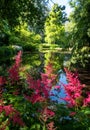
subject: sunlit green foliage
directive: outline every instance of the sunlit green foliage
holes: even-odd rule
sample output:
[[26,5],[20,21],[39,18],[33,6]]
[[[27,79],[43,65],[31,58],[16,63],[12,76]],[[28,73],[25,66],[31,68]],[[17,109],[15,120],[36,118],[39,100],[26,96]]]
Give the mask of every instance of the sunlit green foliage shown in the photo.
[[64,23],[66,20],[66,15],[64,11],[62,11],[66,8],[63,6],[63,7],[56,5],[58,4],[53,4],[55,5],[52,7],[52,9],[49,14],[48,18],[46,19],[45,26],[45,42],[49,44],[57,44],[61,46],[62,48],[64,46],[65,36],[65,32]]
[[58,52],[48,51],[50,52],[46,52],[45,55],[45,65],[48,65],[49,62],[53,64],[53,65],[54,70],[57,74],[60,69],[63,69],[64,56],[65,55]]
[[33,51],[33,49],[37,47],[38,49],[38,46],[41,42],[41,36],[39,34],[35,34],[32,30],[31,32],[29,28],[27,25],[28,24],[23,24],[19,27],[18,25],[15,29],[15,31],[14,36],[16,37],[11,36],[11,39],[10,39],[12,43],[11,44],[19,45],[22,46],[23,50],[26,51]]
[[[90,22],[89,24],[90,18],[90,0],[85,1],[83,0],[71,0],[70,4],[73,8],[74,9],[72,14],[71,15],[70,19],[74,24],[75,22],[75,24],[72,31],[71,30],[72,40],[71,39],[72,44],[71,42],[73,49],[73,53],[71,62],[73,63],[73,60],[76,65],[79,62],[80,65],[84,67],[87,66],[88,66],[89,63],[88,62],[90,58],[89,56],[90,46],[90,34],[89,36],[90,30],[89,32],[90,28]],[[84,49],[87,48],[86,50]]]

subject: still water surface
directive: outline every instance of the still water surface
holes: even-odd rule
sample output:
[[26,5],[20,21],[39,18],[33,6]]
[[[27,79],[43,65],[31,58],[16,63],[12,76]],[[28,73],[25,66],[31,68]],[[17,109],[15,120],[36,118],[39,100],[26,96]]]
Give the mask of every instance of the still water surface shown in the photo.
[[58,83],[55,85],[59,85],[60,87],[60,89],[54,89],[50,92],[54,94],[55,95],[50,97],[51,99],[52,100],[58,103],[64,103],[64,101],[60,98],[64,98],[66,95],[64,88],[62,84],[67,84],[67,81],[65,73],[61,70],[60,69],[61,73],[62,74],[60,74]]

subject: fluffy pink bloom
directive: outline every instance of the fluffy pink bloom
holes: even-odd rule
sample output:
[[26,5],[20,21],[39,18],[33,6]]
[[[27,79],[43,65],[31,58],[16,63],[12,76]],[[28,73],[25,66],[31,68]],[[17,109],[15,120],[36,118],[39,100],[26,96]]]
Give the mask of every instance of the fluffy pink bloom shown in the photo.
[[23,121],[20,116],[19,112],[17,112],[11,117],[11,121],[12,120],[14,125],[18,124],[20,126],[24,126],[25,125]]
[[56,128],[54,126],[54,122],[53,121],[47,124],[47,130],[56,130]]
[[84,99],[83,104],[85,106],[89,106],[90,104],[90,92],[87,92],[87,98]]
[[1,105],[0,105],[0,112],[1,114],[3,110],[3,106]]
[[19,80],[20,76],[19,75],[19,69],[21,61],[21,58],[22,52],[20,52],[22,51],[18,52],[17,56],[15,58],[15,63],[9,70],[9,78],[12,83],[13,83]]
[[19,95],[20,94],[20,90],[18,89],[16,89],[13,93],[13,95]]
[[48,76],[52,76],[50,75],[53,74],[53,68],[51,63],[50,63],[46,66],[45,67],[45,72],[46,72]]
[[6,105],[8,106],[3,106],[3,110],[5,111],[6,116],[8,116],[16,111],[15,110],[12,106],[13,105]]
[[64,90],[65,88],[66,94],[67,94],[65,99],[63,100],[65,100],[70,104],[68,105],[73,106],[77,105],[77,104],[76,100],[80,98],[82,93],[82,89],[84,88],[84,85],[81,84],[78,78],[77,72],[76,74],[75,74],[66,69],[65,68],[66,73],[67,81],[68,79],[68,84],[64,85]]
[[15,58],[15,62],[16,66],[19,66],[22,60],[21,61],[22,51],[19,51]]
[[25,98],[29,101],[33,103],[33,104],[37,102],[42,102],[46,100],[44,97],[38,94],[33,94],[30,96],[24,95]]
[[3,86],[6,82],[6,81],[5,77],[1,76],[0,77],[0,86]]
[[47,66],[46,69],[46,73],[44,74],[45,73],[41,73],[41,79],[35,80],[28,74],[27,73],[27,78],[28,88],[34,91],[33,92],[29,97],[28,95],[28,98],[25,96],[30,101],[33,103],[39,102],[43,102],[49,98],[51,89],[52,89],[53,83],[55,80],[56,76],[53,74],[51,74],[52,70],[51,65],[49,70]]
[[53,117],[54,117],[55,113],[51,110],[46,107],[42,109],[40,113],[41,116],[40,116],[43,121],[45,122],[49,119]]
[[67,96],[63,98],[59,98],[67,102],[67,105],[68,107],[72,107],[76,105],[76,104],[75,100],[67,95]]
[[57,85],[53,88],[56,89],[60,89],[60,87],[61,86]]
[[49,118],[54,116],[56,114],[54,112],[46,107],[45,107],[43,111],[42,110],[42,114],[47,116]]
[[12,120],[14,125],[17,124],[21,126],[25,125],[24,124],[24,123],[21,118],[19,112],[12,107],[12,105],[5,105],[7,106],[4,105],[2,106],[0,106],[0,112],[1,114],[4,110],[6,116],[8,116],[10,121],[11,120]]
[[68,115],[73,116],[77,113],[76,112],[72,112]]
[[9,70],[9,77],[12,82],[13,83],[19,80],[19,70],[17,66],[15,65],[13,65]]

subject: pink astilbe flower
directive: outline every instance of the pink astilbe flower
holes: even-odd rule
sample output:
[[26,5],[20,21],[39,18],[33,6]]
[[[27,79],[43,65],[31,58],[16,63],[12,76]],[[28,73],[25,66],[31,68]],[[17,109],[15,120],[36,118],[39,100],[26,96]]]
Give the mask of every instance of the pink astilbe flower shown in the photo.
[[53,88],[56,89],[60,89],[62,87],[59,85],[57,85]]
[[65,68],[66,73],[67,81],[68,79],[68,84],[64,85],[64,88],[66,92],[66,97],[63,99],[66,100],[69,104],[69,106],[76,106],[77,104],[77,100],[81,97],[82,91],[82,90],[84,87],[85,86],[81,84],[78,78],[78,75],[73,73],[66,69]]
[[[53,84],[54,83],[57,76],[57,75],[54,74],[54,71],[52,63],[48,63],[47,67],[46,65],[45,68],[45,74],[48,78],[48,80],[51,79],[51,83]],[[42,78],[43,78],[43,77],[42,76]]]
[[4,106],[0,105],[0,115],[3,111],[3,107]]
[[49,62],[47,66],[45,66],[45,71],[49,77],[52,73],[53,75],[53,70],[51,62],[50,64]]
[[42,115],[48,116],[46,117],[48,118],[53,117],[55,114],[53,111],[46,107],[42,110]]
[[22,61],[21,57],[22,55],[22,51],[19,51],[17,55],[15,57],[15,62],[16,66],[20,66],[20,65]]
[[87,92],[87,98],[84,99],[83,104],[85,106],[90,106],[90,92]]
[[24,122],[22,120],[20,116],[20,113],[16,110],[14,109],[12,105],[6,105],[2,104],[4,105],[0,105],[0,113],[5,112],[5,115],[8,116],[10,121],[12,120],[12,121],[14,125],[17,124],[21,126],[24,126]]
[[19,80],[20,76],[19,75],[19,69],[21,61],[21,57],[22,53],[20,50],[15,58],[15,63],[9,70],[9,79],[10,79],[12,83],[14,83]]
[[42,121],[45,122],[49,119],[54,117],[55,115],[55,113],[51,110],[48,108],[46,107],[42,109],[40,113],[40,119],[44,120]]
[[6,81],[5,77],[1,76],[0,77],[0,86],[3,86],[6,82]]
[[6,78],[2,76],[0,76],[0,99],[2,97],[3,89],[3,88],[6,83]]
[[27,77],[27,82],[29,86],[27,87],[31,90],[33,90],[32,94],[30,95],[24,95],[25,98],[33,103],[33,104],[37,102],[42,102],[46,100],[48,98],[49,94],[48,90],[43,86],[45,85],[43,85],[41,80],[34,80],[29,74]]
[[13,95],[17,95],[16,96],[20,94],[20,90],[18,89],[16,89],[13,93]]
[[13,105],[6,105],[8,106],[3,106],[3,110],[5,111],[6,116],[8,116],[16,111],[15,110],[12,106]]
[[56,128],[54,126],[54,122],[53,121],[47,124],[47,130],[56,130]]
[[[51,77],[47,77],[49,76],[45,73],[46,74],[42,73],[41,76],[42,81],[41,82],[47,90],[48,91],[50,91],[52,88],[53,83],[53,79]],[[55,81],[55,78],[54,79]]]
[[49,92],[45,91],[45,88],[42,86],[41,81],[42,80],[37,79],[39,80],[35,80],[29,75],[27,75],[27,82],[29,86],[27,87],[31,90],[33,90],[33,91],[32,95],[28,96],[30,95],[26,96],[28,95],[24,95],[25,98],[33,103],[33,104],[37,102],[43,102],[45,100],[46,94],[47,93]]
[[68,115],[72,117],[77,114],[76,113],[76,112],[72,112]]
[[12,122],[13,120],[13,125],[19,124],[17,125],[21,126],[25,126],[25,124],[22,119],[21,120],[20,114],[17,110],[16,112],[11,118]]
[[30,96],[24,95],[24,96],[26,99],[34,104],[37,102],[44,102],[46,99],[42,96],[38,94],[33,94]]
[[47,72],[49,71],[47,66],[47,70],[46,72],[48,73],[43,74],[45,73],[41,73],[41,79],[35,80],[28,74],[27,73],[27,78],[28,88],[31,90],[33,90],[32,94],[29,96],[26,95],[26,97],[24,94],[25,98],[26,98],[33,103],[39,102],[43,102],[47,100],[49,98],[51,89],[52,89],[53,84],[54,80],[55,82],[56,76],[55,74],[50,74],[51,71],[52,73],[51,65],[50,68],[50,72]]

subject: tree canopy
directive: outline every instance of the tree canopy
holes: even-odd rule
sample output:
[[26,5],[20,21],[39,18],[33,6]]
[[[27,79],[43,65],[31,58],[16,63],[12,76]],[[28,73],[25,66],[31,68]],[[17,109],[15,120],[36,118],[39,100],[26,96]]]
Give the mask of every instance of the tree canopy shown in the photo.
[[75,61],[83,65],[83,66],[87,66],[85,65],[88,64],[89,59],[90,43],[90,12],[89,14],[90,10],[90,0],[84,1],[86,0],[71,0],[70,3],[70,4],[73,9],[73,11],[70,17],[70,22],[71,20],[74,25],[71,32],[72,37],[72,41],[70,42],[72,42],[73,50],[72,61],[75,62]]
[[66,20],[66,15],[64,11],[65,7],[66,6],[60,6],[56,4],[53,5],[55,6],[53,6],[51,11],[50,11],[49,15],[46,20],[45,25],[45,42],[49,43],[50,44],[58,44],[62,46],[62,44],[64,41],[65,31],[64,24]]
[[34,31],[37,31],[39,27],[40,30],[41,28],[42,30],[43,26],[47,12],[48,10],[47,5],[48,1],[44,0],[7,0],[9,1],[5,0],[1,0],[0,7],[0,19],[3,20],[8,20],[8,22],[11,28],[12,28],[17,25],[21,23],[23,21],[28,23],[33,30],[34,28]]

